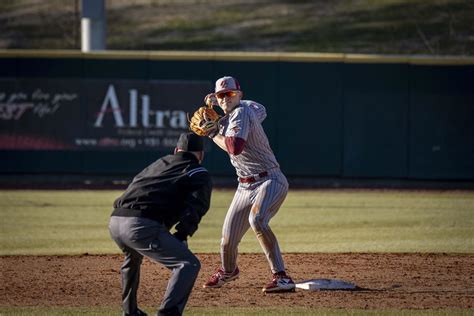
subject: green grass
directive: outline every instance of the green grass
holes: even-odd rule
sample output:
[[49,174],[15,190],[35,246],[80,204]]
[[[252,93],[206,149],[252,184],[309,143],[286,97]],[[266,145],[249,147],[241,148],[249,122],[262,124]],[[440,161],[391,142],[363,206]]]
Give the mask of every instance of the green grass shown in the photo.
[[[353,316],[362,315],[398,316],[413,315],[421,316],[462,315],[472,315],[470,311],[456,310],[381,310],[374,311],[366,310],[339,310],[321,309],[315,310],[299,308],[293,308],[285,310],[279,309],[247,308],[187,308],[184,315],[191,316],[211,315],[214,316],[249,316],[270,315],[275,316],[298,315],[334,316],[337,315],[349,315]],[[22,316],[26,315],[45,316],[71,316],[75,315],[106,316],[119,315],[120,313],[117,309],[103,308],[32,308],[26,308],[0,307],[0,315],[9,316]],[[144,311],[153,316],[156,310],[149,308]]]
[[[318,190],[314,191],[291,191],[276,217],[272,220],[271,225],[284,252],[441,252],[474,253],[474,192],[395,191]],[[0,255],[78,254],[85,253],[98,254],[120,252],[110,238],[107,227],[112,204],[115,198],[120,195],[121,191],[0,191]],[[234,191],[214,190],[211,208],[200,224],[200,228],[190,240],[190,247],[195,252],[218,252],[222,224]],[[262,252],[251,229],[243,238],[239,248],[240,252]]]
[[[315,191],[291,191],[281,210],[271,223],[285,252],[328,252],[353,251],[408,252],[413,251],[474,253],[474,192],[352,191],[319,190]],[[122,192],[116,191],[0,191],[0,255],[20,254],[24,255],[43,254],[118,253],[118,249],[108,236],[107,225],[112,202]],[[186,315],[312,315],[470,315],[471,310],[339,310],[294,308],[286,309],[244,308],[186,308]],[[191,239],[190,246],[195,252],[217,252],[219,248],[220,231],[225,214],[234,192],[214,190],[211,210],[204,218],[196,235]],[[118,308],[5,307],[0,307],[0,315],[116,315],[120,313]],[[250,230],[245,237],[239,249],[243,252],[261,252],[258,244]],[[155,312],[153,308],[146,308],[150,316]]]

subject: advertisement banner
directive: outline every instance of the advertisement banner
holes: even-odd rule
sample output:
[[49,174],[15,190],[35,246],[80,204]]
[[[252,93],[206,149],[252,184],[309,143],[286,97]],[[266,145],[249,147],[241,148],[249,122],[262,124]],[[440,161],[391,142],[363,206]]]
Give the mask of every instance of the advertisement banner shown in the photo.
[[191,113],[199,106],[203,105],[203,98],[212,88],[211,82],[201,81],[92,80],[58,79],[0,79],[0,150],[167,150],[175,145],[180,133],[188,130],[187,113]]

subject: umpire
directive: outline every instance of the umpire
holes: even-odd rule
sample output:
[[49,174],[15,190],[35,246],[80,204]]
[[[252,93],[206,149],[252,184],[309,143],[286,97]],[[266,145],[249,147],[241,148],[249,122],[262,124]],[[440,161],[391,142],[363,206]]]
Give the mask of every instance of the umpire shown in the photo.
[[[126,256],[121,268],[123,315],[147,315],[137,307],[137,293],[143,255],[162,264],[173,271],[157,316],[182,314],[200,269],[200,262],[187,246],[187,238],[195,232],[202,217],[209,210],[212,185],[210,177],[206,169],[200,165],[204,156],[203,145],[203,138],[191,133],[182,133],[173,154],[162,157],[147,167],[136,176],[126,190],[114,203],[114,208],[109,225],[110,235]],[[176,224],[175,233],[171,235],[170,230]]]

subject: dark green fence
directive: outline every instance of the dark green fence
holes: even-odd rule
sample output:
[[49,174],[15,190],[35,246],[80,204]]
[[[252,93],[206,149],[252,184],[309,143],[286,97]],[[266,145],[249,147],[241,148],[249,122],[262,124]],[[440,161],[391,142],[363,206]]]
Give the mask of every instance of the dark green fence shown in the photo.
[[[209,82],[210,87],[219,76],[232,75],[240,80],[246,98],[260,102],[267,107],[268,116],[264,124],[272,146],[284,172],[291,177],[325,177],[474,180],[474,62],[473,58],[431,59],[403,57],[380,57],[339,55],[188,53],[178,54],[122,53],[85,54],[70,52],[26,52],[4,51],[0,56],[0,79],[70,79],[89,80],[95,79],[114,80],[179,80]],[[2,149],[1,154],[1,173],[114,174],[132,174],[168,151],[135,150],[131,151],[59,150],[23,150]],[[205,165],[214,175],[234,175],[226,154],[210,143]],[[0,120],[2,134],[9,134],[4,122]]]

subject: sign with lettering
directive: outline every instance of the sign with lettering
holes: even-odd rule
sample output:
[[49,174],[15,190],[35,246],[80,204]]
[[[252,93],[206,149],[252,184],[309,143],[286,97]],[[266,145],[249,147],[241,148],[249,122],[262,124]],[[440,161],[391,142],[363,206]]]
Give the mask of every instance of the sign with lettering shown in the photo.
[[19,150],[166,150],[175,146],[180,133],[188,130],[187,113],[193,112],[197,107],[202,105],[203,96],[209,92],[212,86],[210,82],[196,81],[182,81],[106,80],[41,79],[0,79],[0,149]]

